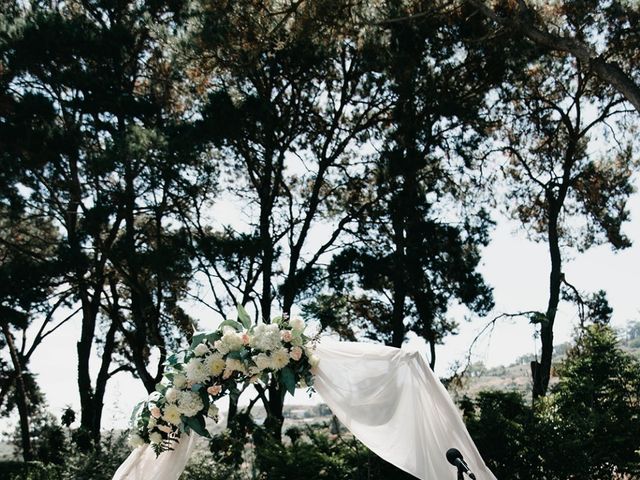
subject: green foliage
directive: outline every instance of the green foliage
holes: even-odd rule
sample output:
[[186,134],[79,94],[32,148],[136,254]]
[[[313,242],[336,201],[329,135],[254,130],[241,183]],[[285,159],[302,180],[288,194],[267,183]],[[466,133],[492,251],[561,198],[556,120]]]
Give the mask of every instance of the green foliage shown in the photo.
[[337,436],[331,436],[325,433],[325,429],[308,427],[304,431],[304,436],[293,435],[291,444],[284,444],[275,441],[269,436],[262,438],[258,434],[256,441],[255,462],[261,479],[278,480],[297,480],[303,478],[334,480],[379,480],[392,478],[398,480],[415,478],[396,468],[373,454],[356,439]]
[[4,480],[63,480],[62,469],[56,465],[50,464],[48,465],[38,461],[30,462],[0,461],[0,477]]
[[599,480],[618,474],[637,475],[640,471],[640,361],[620,349],[613,331],[600,323],[594,323],[583,330],[558,371],[560,380],[548,397],[538,400],[533,407],[526,405],[522,396],[511,392],[481,392],[475,400],[466,398],[461,403],[467,426],[486,462],[498,478],[528,479],[533,478],[560,480],[579,478]]

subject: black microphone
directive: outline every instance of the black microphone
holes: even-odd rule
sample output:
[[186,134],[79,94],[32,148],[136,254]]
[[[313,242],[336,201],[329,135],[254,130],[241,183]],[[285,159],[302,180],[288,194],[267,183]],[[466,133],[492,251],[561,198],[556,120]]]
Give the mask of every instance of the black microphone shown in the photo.
[[458,468],[458,471],[465,473],[473,480],[477,480],[475,476],[471,471],[465,462],[461,453],[458,449],[454,448],[450,448],[446,453],[446,457],[449,463]]

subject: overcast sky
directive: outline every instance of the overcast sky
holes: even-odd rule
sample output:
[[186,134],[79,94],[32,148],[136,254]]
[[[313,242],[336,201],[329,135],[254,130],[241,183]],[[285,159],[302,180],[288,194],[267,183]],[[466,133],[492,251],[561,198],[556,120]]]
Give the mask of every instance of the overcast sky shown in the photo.
[[[503,218],[498,218],[498,224],[492,235],[492,243],[484,250],[481,270],[486,280],[494,289],[496,308],[492,316],[467,322],[460,318],[460,334],[447,339],[438,349],[437,374],[445,376],[456,361],[463,361],[472,340],[489,319],[500,313],[527,310],[544,310],[546,305],[549,265],[548,252],[544,245],[528,241],[516,224]],[[630,201],[631,220],[624,229],[635,245],[622,252],[614,254],[608,246],[599,246],[569,259],[564,268],[567,280],[583,291],[606,290],[614,310],[614,326],[622,326],[627,320],[639,317],[640,301],[638,294],[638,266],[640,262],[640,196],[635,194]],[[68,324],[43,344],[34,355],[31,365],[47,398],[51,410],[57,417],[67,404],[78,410],[79,405],[76,380],[76,360],[75,343],[78,337],[79,321]],[[523,318],[499,323],[491,335],[485,335],[474,350],[474,360],[481,360],[490,366],[510,363],[523,354],[534,353],[539,346],[533,337],[534,329]],[[126,427],[132,406],[146,396],[142,384],[127,374],[120,374],[108,385],[103,426],[121,428]],[[556,344],[569,340],[577,321],[576,308],[562,303],[556,323]],[[216,319],[200,318],[203,328],[212,329],[216,327]],[[294,401],[298,403],[317,402],[315,398],[309,399],[300,391]],[[421,348],[421,342],[411,340],[406,348]],[[0,425],[5,431],[11,426],[5,419]],[[452,315],[462,316],[462,312],[452,312]]]

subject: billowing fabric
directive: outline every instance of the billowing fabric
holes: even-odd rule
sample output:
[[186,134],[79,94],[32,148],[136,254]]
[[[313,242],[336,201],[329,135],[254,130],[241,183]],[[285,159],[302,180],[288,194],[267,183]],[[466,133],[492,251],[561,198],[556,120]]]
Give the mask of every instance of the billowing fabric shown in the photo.
[[320,359],[314,387],[341,422],[366,446],[385,460],[423,480],[443,480],[456,478],[456,470],[446,459],[446,451],[451,448],[459,449],[466,462],[479,480],[495,480],[494,476],[485,465],[463,423],[461,415],[444,387],[432,372],[421,354],[375,344],[336,342],[325,342],[317,346],[316,354]]
[[[382,458],[422,480],[443,480],[456,478],[456,469],[447,462],[445,455],[448,448],[458,448],[478,480],[496,480],[480,456],[463,423],[461,416],[444,387],[434,375],[421,354],[375,344],[334,342],[324,340],[317,345],[316,354],[320,359],[316,374],[315,388],[340,421],[364,444]],[[144,446],[135,449],[114,476],[114,480],[177,480],[184,469],[193,448],[193,435],[184,437],[173,451],[162,453],[157,459],[151,447]]]
[[157,457],[150,445],[146,445],[136,448],[119,468],[114,475],[113,480],[177,480],[183,472],[192,452],[196,442],[195,435],[182,435],[179,442],[175,445],[174,450],[163,453]]

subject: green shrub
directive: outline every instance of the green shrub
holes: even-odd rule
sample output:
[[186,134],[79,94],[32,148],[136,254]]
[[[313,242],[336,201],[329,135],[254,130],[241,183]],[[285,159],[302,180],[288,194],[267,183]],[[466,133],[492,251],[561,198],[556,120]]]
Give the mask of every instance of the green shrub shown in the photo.
[[0,478],[4,480],[60,480],[64,479],[61,467],[53,464],[48,465],[41,462],[30,462],[6,461],[0,463]]

